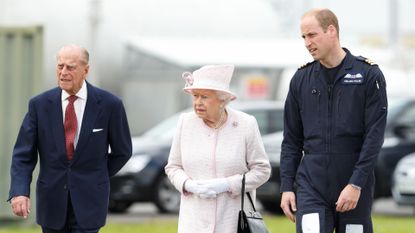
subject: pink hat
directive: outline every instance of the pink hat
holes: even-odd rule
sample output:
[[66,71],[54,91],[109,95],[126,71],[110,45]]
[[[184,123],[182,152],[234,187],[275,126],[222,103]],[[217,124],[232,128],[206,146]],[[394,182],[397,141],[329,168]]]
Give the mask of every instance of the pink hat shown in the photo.
[[229,86],[232,76],[234,69],[234,65],[209,65],[201,67],[200,69],[194,71],[193,74],[189,72],[183,72],[182,77],[186,82],[185,86],[183,90],[188,93],[192,93],[192,89],[206,89],[220,91],[227,93],[231,95],[231,100],[236,99],[236,95],[229,90]]

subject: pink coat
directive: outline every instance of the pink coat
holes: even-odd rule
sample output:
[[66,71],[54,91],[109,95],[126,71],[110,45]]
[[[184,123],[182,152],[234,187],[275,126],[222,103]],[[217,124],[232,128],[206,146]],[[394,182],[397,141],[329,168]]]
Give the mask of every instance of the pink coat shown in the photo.
[[[178,229],[178,233],[236,233],[238,213],[240,208],[241,186],[242,174],[246,173],[246,190],[255,196],[255,190],[269,179],[271,169],[269,161],[265,151],[256,120],[254,117],[227,107],[228,118],[225,124],[217,130],[208,127],[194,112],[182,114],[180,118],[170,153],[168,163],[165,168],[166,173],[173,185],[182,193]],[[214,178],[227,178],[231,188],[230,192],[219,194],[216,199],[202,199],[195,195],[183,194],[183,184],[188,179],[198,180]]]

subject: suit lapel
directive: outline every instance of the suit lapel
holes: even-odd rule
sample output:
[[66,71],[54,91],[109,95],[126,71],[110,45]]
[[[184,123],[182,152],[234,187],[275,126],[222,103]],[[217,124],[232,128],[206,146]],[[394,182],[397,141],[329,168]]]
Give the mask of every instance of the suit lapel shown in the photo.
[[49,122],[51,122],[51,125],[53,133],[53,137],[55,141],[55,144],[59,153],[65,155],[64,159],[66,159],[65,137],[64,133],[63,120],[62,106],[61,95],[61,89],[57,88],[56,87],[56,91],[55,91],[50,95],[49,100]]
[[94,128],[94,123],[101,110],[99,103],[100,101],[99,95],[96,92],[94,87],[88,83],[86,81],[87,87],[87,101],[84,112],[81,129],[78,142],[76,149],[74,153],[73,161],[71,162],[74,162],[79,159],[78,155],[88,141],[88,137],[92,134],[93,126]]

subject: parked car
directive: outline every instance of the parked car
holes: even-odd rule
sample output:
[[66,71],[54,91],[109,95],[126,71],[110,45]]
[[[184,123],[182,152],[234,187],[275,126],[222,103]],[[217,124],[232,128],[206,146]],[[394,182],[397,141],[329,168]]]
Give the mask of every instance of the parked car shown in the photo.
[[[160,212],[177,212],[179,208],[180,198],[180,194],[169,181],[164,172],[164,167],[167,163],[170,148],[180,114],[181,113],[177,113],[152,128],[141,136],[132,139],[133,145],[133,156],[127,163],[115,176],[111,178],[111,186],[109,212],[125,212],[134,202],[153,202],[157,207]],[[231,103],[232,108],[238,109],[254,116],[257,120],[261,134],[265,135],[283,130],[283,104],[275,101],[266,101],[238,102],[236,101]],[[261,192],[258,192],[257,198],[261,200]],[[193,111],[189,109],[185,111]]]
[[415,206],[415,153],[406,156],[398,162],[393,176],[392,191],[393,197],[396,203],[400,205],[411,205]]
[[283,213],[280,207],[280,163],[281,145],[283,137],[283,131],[279,131],[274,133],[265,135],[262,138],[264,145],[266,151],[270,161],[272,170],[270,179],[264,184],[257,189],[257,196],[261,203],[264,209],[270,212],[279,214]]
[[375,189],[375,197],[391,197],[391,188],[393,173],[398,162],[405,156],[415,151],[415,99],[389,99],[389,107],[387,123],[385,133],[385,140],[380,152],[375,169],[376,184]]

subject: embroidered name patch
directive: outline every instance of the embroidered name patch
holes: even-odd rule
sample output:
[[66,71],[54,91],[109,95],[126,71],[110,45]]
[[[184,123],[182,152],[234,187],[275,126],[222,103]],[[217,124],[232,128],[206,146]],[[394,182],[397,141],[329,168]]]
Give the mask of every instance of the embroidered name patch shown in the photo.
[[342,84],[362,84],[364,80],[362,74],[360,73],[353,74],[349,73],[345,75],[342,80]]

